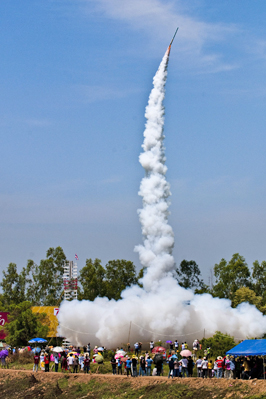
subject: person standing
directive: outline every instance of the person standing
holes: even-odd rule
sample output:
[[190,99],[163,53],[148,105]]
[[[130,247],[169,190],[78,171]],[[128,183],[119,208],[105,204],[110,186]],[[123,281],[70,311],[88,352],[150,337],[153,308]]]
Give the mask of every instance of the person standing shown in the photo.
[[112,371],[113,375],[116,375],[116,360],[113,356],[110,362],[112,366]]
[[49,372],[49,365],[50,361],[49,354],[46,352],[44,356],[45,370],[45,372]]
[[137,341],[134,345],[135,351],[135,355],[138,356],[139,347],[139,343]]
[[223,358],[220,356],[218,356],[216,361],[217,365],[217,378],[222,378],[223,368]]
[[[137,377],[137,360],[136,356],[133,356],[132,359],[132,375],[133,377]],[[138,369],[141,370],[141,367]]]
[[145,376],[145,368],[146,362],[144,357],[143,356],[140,358],[139,375],[144,376]]
[[171,357],[169,360],[168,366],[169,364],[169,369],[168,378],[172,377],[173,379],[174,375],[174,362]]
[[151,366],[153,362],[153,360],[149,357],[151,356],[149,356],[146,361],[147,366],[146,371],[146,375],[149,376],[151,375]]
[[185,376],[188,377],[188,359],[185,357],[184,356],[181,360],[182,366],[182,376],[185,377]]
[[90,359],[87,354],[86,357],[84,359],[84,373],[89,373],[90,369]]
[[150,351],[151,353],[154,348],[154,341],[150,341]]
[[198,360],[197,358],[196,364],[197,370],[197,377],[201,377],[202,375],[202,360],[200,355]]
[[126,364],[127,378],[130,373],[131,376],[131,365],[132,363],[130,358],[129,357],[126,361]]
[[163,360],[159,359],[159,361],[158,359],[156,363],[157,371],[157,376],[160,376],[162,372],[162,368]]
[[208,359],[207,361],[206,357],[204,357],[202,363],[202,378],[207,378],[208,372]]
[[89,355],[90,358],[91,352],[91,347],[90,343],[88,343],[87,347],[87,351]]
[[56,372],[58,372],[59,360],[58,354],[55,354],[54,357],[55,371]]
[[74,361],[73,356],[71,353],[68,358],[69,373],[70,372],[71,374],[74,366]]
[[191,377],[192,377],[193,373],[194,362],[193,361],[190,355],[188,358],[188,376]]
[[118,375],[121,374],[122,376],[122,363],[121,358],[118,358],[117,366],[118,370]]
[[208,363],[208,377],[211,378],[212,378],[212,374],[213,366],[212,360],[209,360]]
[[40,357],[38,353],[36,352],[34,356],[34,359],[33,372],[35,371],[38,372],[38,367],[40,359]]
[[79,360],[77,355],[75,355],[73,361],[73,373],[78,373]]
[[66,356],[64,356],[66,355],[62,356],[61,363],[61,371],[67,371],[68,365]]

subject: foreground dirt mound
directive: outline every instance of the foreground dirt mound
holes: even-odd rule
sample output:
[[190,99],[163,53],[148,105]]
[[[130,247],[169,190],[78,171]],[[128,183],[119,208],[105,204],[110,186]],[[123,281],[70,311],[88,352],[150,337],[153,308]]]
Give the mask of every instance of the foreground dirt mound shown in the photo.
[[40,398],[63,398],[80,399],[91,398],[96,399],[121,398],[142,399],[153,398],[164,399],[179,398],[202,399],[247,398],[252,399],[259,398],[261,399],[266,398],[266,381],[260,380],[240,381],[242,380],[226,380],[189,378],[181,379],[169,379],[165,377],[142,377],[134,378],[123,376],[104,375],[66,374],[52,372],[46,373],[42,372],[34,373],[30,371],[0,370],[0,399],[11,398],[31,399]]

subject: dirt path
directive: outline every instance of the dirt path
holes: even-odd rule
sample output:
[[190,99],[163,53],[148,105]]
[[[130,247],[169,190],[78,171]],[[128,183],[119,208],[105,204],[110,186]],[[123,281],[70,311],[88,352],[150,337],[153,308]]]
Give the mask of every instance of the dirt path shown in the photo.
[[214,394],[210,397],[216,398],[215,393],[224,390],[230,392],[224,397],[235,397],[232,392],[241,391],[241,397],[245,398],[248,394],[257,395],[261,395],[266,393],[266,381],[262,380],[250,380],[246,381],[240,380],[212,379],[190,378],[182,378],[169,379],[166,377],[139,377],[135,378],[117,375],[107,374],[93,374],[89,375],[80,373],[76,374],[67,374],[52,372],[46,373],[41,371],[34,373],[30,370],[18,370],[0,369],[0,389],[6,381],[21,380],[30,379],[33,374],[39,383],[45,386],[46,385],[51,384],[56,385],[58,381],[65,377],[67,378],[69,387],[73,386],[78,383],[82,384],[83,383],[87,384],[93,380],[98,383],[107,383],[110,389],[115,388],[124,383],[130,384],[131,389],[137,389],[148,386],[171,385],[176,385],[181,384],[199,392],[203,389],[206,389]]

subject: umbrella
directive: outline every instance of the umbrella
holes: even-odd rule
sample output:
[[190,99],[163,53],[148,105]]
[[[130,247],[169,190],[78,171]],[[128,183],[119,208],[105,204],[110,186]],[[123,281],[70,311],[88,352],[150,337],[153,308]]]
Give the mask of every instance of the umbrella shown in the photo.
[[177,355],[173,354],[175,355],[173,355],[169,358],[173,359],[177,359],[178,358]]
[[32,352],[35,353],[35,352],[39,353],[41,350],[41,348],[37,347],[33,349]]
[[157,347],[153,348],[152,353],[161,353],[166,351],[166,349],[165,348],[160,346],[155,346]]
[[121,353],[117,353],[115,356],[115,359],[122,358],[125,356]]
[[120,350],[117,351],[116,354],[122,354],[122,356],[125,356],[127,352],[125,352],[125,351],[120,349]]
[[122,356],[121,361],[125,362],[130,358],[127,357],[123,357]]
[[180,353],[180,355],[185,357],[192,356],[192,354],[189,350],[185,349],[186,350],[182,350]]
[[1,341],[0,343],[0,347],[2,348],[3,347],[3,343]]
[[156,354],[154,358],[154,363],[157,364],[159,362],[163,362],[163,355],[161,354]]
[[6,350],[2,350],[0,353],[0,358],[4,358],[8,356],[9,352],[8,354],[8,350],[4,349]]
[[172,341],[171,340],[167,340],[166,343],[172,344]]
[[57,353],[62,352],[65,350],[61,347],[57,346],[58,347],[54,347],[52,350],[52,352],[56,352]]
[[34,338],[32,339],[29,341],[27,341],[31,344],[36,344],[40,343],[39,344],[45,343],[48,341],[42,338]]
[[103,361],[103,356],[102,355],[98,355],[95,357],[95,361],[98,363],[102,363]]
[[104,348],[103,347],[99,347],[98,346],[97,351],[104,351]]

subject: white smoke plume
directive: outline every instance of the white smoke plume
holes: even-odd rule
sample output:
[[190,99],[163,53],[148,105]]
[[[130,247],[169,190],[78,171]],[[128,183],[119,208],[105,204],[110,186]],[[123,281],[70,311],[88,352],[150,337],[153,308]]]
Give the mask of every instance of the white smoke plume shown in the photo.
[[104,345],[112,348],[127,343],[129,339],[131,343],[138,341],[148,342],[152,339],[157,340],[177,339],[190,342],[196,338],[202,338],[203,334],[207,337],[212,335],[217,331],[231,334],[237,339],[243,339],[247,337],[261,336],[266,330],[266,318],[254,306],[244,303],[233,309],[230,300],[215,298],[208,294],[194,295],[192,291],[180,287],[172,274],[175,266],[172,250],[174,243],[174,236],[172,228],[168,223],[168,214],[170,187],[165,177],[166,170],[163,141],[164,109],[163,105],[169,51],[167,51],[153,80],[153,87],[145,115],[147,119],[144,135],[143,152],[140,156],[140,162],[146,171],[146,177],[142,180],[139,193],[143,198],[143,209],[139,210],[139,214],[144,240],[144,245],[136,247],[142,265],[147,269],[143,279],[143,288],[133,286],[123,291],[121,300],[116,301],[105,298],[96,298],[93,302],[85,300],[68,302],[64,301],[60,307],[59,316],[59,334],[67,338],[71,342],[80,346],[89,343],[96,345]]

